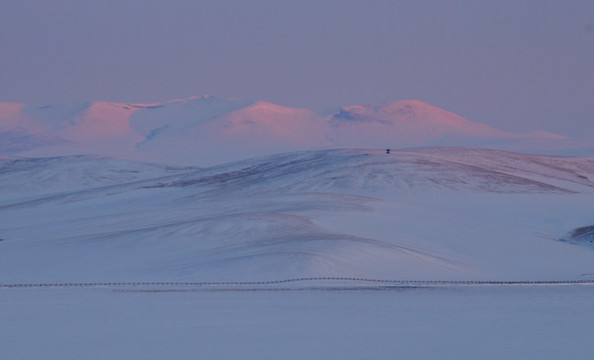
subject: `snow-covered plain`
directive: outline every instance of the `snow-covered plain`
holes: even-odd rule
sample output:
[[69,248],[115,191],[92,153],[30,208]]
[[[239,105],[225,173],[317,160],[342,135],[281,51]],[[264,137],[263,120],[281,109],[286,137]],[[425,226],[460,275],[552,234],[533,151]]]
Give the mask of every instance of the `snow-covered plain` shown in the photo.
[[594,351],[592,326],[594,287],[585,287],[489,287],[442,289],[405,289],[354,291],[344,290],[294,291],[241,291],[134,292],[123,289],[96,288],[90,289],[24,289],[0,290],[0,341],[3,357],[23,359],[173,359],[477,359],[573,359],[588,360]]
[[[363,148],[310,150],[253,157],[280,149],[331,147],[360,133],[371,139],[395,118],[382,118],[391,111],[425,129],[435,139],[458,128],[456,136],[471,132],[512,140],[522,136],[493,130],[415,102],[347,108],[328,120],[329,127],[347,127],[321,139],[306,136],[317,126],[312,113],[259,102],[246,103],[207,98],[165,104],[124,105],[108,103],[54,109],[73,121],[57,122],[47,109],[8,105],[0,108],[4,121],[10,155],[0,156],[0,350],[8,358],[87,359],[238,358],[396,358],[589,359],[594,355],[591,299],[594,286],[586,284],[565,285],[415,286],[340,280],[312,280],[261,286],[239,285],[169,286],[93,285],[85,287],[14,288],[1,285],[127,282],[255,282],[324,277],[438,281],[594,281],[594,158],[539,156],[476,148],[432,147],[391,151]],[[208,152],[187,153],[189,167],[163,163],[190,143],[196,130],[208,129],[212,138],[194,148],[217,152],[220,139],[258,142],[289,130],[277,145],[266,141],[252,153],[240,153],[242,159],[208,167],[199,160],[211,156]],[[45,149],[72,149],[77,138],[95,147],[102,156],[123,150],[128,160],[91,156],[21,157]],[[115,125],[105,134],[94,131],[105,112],[111,114]],[[160,164],[132,161],[130,154],[145,155]],[[203,115],[198,129],[193,118],[185,118],[188,113]],[[276,129],[274,119],[280,115],[288,122]],[[51,129],[34,112],[50,117]],[[422,111],[439,114],[439,124]],[[340,116],[353,123],[336,125]],[[17,132],[29,140],[18,142]]]

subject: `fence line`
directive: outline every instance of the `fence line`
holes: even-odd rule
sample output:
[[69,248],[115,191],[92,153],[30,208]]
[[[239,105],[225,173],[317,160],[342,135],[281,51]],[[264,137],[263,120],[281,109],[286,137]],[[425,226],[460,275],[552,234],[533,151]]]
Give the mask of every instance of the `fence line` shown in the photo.
[[508,286],[519,285],[574,285],[578,284],[585,285],[594,285],[594,280],[548,280],[526,281],[470,280],[400,280],[380,279],[349,277],[305,277],[301,278],[296,278],[265,281],[215,281],[211,282],[207,281],[203,282],[88,282],[56,283],[24,283],[0,284],[0,288],[39,288],[58,287],[62,288],[71,287],[124,287],[145,286],[149,287],[172,286],[213,287],[227,286],[232,287],[273,285],[280,285],[290,283],[324,281],[335,281],[358,282],[381,284],[387,286],[449,286],[492,285]]

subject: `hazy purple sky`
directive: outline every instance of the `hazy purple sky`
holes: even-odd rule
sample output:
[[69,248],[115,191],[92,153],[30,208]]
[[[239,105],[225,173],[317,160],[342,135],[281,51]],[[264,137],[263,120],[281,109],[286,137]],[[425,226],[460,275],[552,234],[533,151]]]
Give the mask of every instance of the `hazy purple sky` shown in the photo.
[[146,0],[0,0],[0,101],[34,103],[48,103],[96,100],[131,102],[152,102],[203,94],[264,100],[284,105],[315,109],[407,99],[418,99],[461,115],[505,130],[527,131],[539,128],[579,138],[594,138],[594,0],[526,1],[440,1],[220,0],[213,1],[181,0],[156,1]]

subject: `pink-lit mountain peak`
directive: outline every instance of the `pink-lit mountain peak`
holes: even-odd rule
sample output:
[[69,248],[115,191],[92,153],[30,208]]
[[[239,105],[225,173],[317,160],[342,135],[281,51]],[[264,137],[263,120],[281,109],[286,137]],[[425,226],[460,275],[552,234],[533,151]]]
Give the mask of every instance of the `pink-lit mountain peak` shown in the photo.
[[467,126],[473,123],[455,114],[417,100],[403,100],[401,101],[387,102],[379,104],[365,105],[357,105],[342,108],[340,112],[333,117],[340,119],[359,121],[374,121],[388,123],[395,125],[400,124],[408,124],[450,126]]
[[291,127],[297,125],[301,122],[311,119],[316,116],[313,111],[306,109],[287,107],[263,101],[256,101],[251,104],[243,108],[234,111],[225,116],[225,118],[234,122],[244,122],[244,124],[259,124],[279,128],[277,127],[287,126]]
[[213,121],[201,130],[220,136],[229,136],[255,139],[260,144],[268,142],[280,144],[281,143],[315,147],[332,145],[325,138],[324,119],[310,110],[282,106],[262,101],[257,101],[245,107],[229,113]]
[[335,129],[329,136],[335,144],[352,146],[361,138],[369,139],[368,142],[377,146],[384,144],[396,144],[396,146],[423,146],[454,143],[462,141],[466,144],[471,139],[511,139],[523,137],[518,134],[498,130],[483,124],[470,121],[452,113],[417,100],[405,100],[374,105],[351,106],[343,108],[329,120],[329,124]]

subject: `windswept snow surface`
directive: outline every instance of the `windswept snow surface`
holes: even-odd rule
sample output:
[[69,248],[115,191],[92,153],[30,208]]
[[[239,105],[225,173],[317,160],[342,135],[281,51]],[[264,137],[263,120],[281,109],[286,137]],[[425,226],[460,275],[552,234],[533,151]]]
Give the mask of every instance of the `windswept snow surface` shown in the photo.
[[[7,190],[0,202],[0,272],[7,282],[52,282],[189,280],[193,281],[262,280],[319,276],[341,276],[386,279],[421,279],[556,280],[581,279],[594,272],[594,251],[558,240],[571,230],[592,224],[594,211],[594,159],[532,156],[488,150],[455,148],[431,149],[387,153],[377,150],[333,150],[289,153],[201,169],[170,168],[87,157],[68,157],[40,160],[1,160],[0,184]],[[69,183],[61,181],[62,172],[77,169]]]
[[99,187],[119,185],[131,182],[143,181],[148,178],[161,177],[187,172],[191,168],[170,166],[131,161],[84,156],[74,156],[70,157],[30,158],[13,158],[9,157],[0,161],[0,186],[3,192],[2,197],[3,201],[14,198],[22,201],[28,197],[35,199],[41,196],[57,196],[61,193],[70,193],[74,191],[81,191]]

